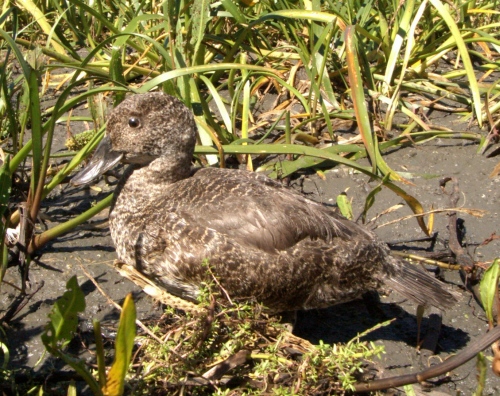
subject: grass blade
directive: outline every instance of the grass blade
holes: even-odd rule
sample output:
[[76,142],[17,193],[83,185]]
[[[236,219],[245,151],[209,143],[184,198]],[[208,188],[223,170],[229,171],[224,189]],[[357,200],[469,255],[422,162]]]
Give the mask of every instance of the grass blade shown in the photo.
[[473,102],[473,107],[480,127],[482,127],[482,111],[481,113],[482,106],[478,84],[469,54],[469,52],[460,32],[460,31],[453,18],[440,0],[429,0],[431,4],[435,7],[438,12],[447,25],[455,41],[458,50],[462,58],[462,62],[464,66],[472,94]]
[[390,174],[392,180],[404,181],[404,179],[395,172],[390,169],[383,159],[378,149],[378,144],[377,137],[372,131],[370,119],[365,102],[365,97],[363,87],[363,83],[357,53],[357,48],[355,34],[355,26],[348,26],[345,31],[345,37],[348,68],[348,73],[354,109],[359,130],[372,164],[372,173],[377,174],[378,170],[385,175]]
[[[41,28],[44,33],[50,38],[52,32],[52,28],[45,16],[42,12],[32,0],[18,0],[18,2],[22,8],[23,8],[31,14],[36,22]],[[51,40],[50,43],[59,54],[65,54],[64,47],[54,40]]]
[[386,67],[386,70],[383,82],[382,91],[383,94],[387,94],[389,90],[392,83],[392,79],[395,68],[399,58],[400,51],[407,34],[410,22],[411,16],[412,16],[415,2],[414,0],[408,0],[405,4],[405,10],[401,22],[395,29],[397,30],[397,34],[394,40],[389,56]]

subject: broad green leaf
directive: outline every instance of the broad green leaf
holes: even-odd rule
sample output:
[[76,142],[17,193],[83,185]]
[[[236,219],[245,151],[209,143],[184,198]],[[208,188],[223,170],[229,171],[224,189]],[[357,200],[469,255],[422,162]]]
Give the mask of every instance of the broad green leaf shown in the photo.
[[245,69],[263,73],[269,75],[274,75],[278,76],[280,73],[270,68],[253,65],[245,65],[234,63],[219,63],[221,64],[199,65],[190,67],[186,67],[166,72],[150,80],[143,85],[138,90],[139,93],[149,92],[150,91],[157,86],[171,79],[198,73],[211,73],[217,70],[221,70],[225,71],[232,70],[238,70]]
[[280,10],[272,12],[262,16],[257,20],[250,25],[251,26],[262,23],[264,21],[271,19],[277,19],[284,18],[295,19],[299,20],[302,19],[306,19],[312,21],[329,23],[336,22],[338,18],[336,15],[325,12],[320,11],[306,10],[302,10],[290,9],[288,10]]
[[3,356],[2,357],[2,362],[1,369],[6,371],[10,360],[10,352],[8,346],[0,340],[0,350]]
[[204,82],[211,94],[219,112],[222,119],[225,127],[230,135],[233,133],[231,119],[229,114],[219,93],[211,81],[206,77],[200,74],[199,78]]
[[103,395],[97,383],[87,368],[85,361],[74,357],[62,350],[70,341],[77,327],[78,321],[77,313],[85,311],[85,297],[77,282],[76,276],[73,276],[67,283],[67,291],[55,303],[49,316],[50,320],[45,331],[41,336],[42,341],[49,352],[56,357],[61,359],[81,376],[89,386],[93,394],[98,396]]
[[221,2],[224,7],[238,23],[243,24],[249,23],[248,22],[246,16],[242,13],[236,5],[233,0],[222,0]]
[[106,385],[103,390],[104,395],[109,396],[119,396],[123,394],[124,388],[124,382],[128,369],[131,360],[136,332],[136,312],[135,305],[133,301],[132,294],[128,294],[125,299],[120,317],[120,321],[115,344],[115,359],[111,368],[108,374]]
[[[42,113],[39,90],[38,86],[40,82],[38,74],[40,70],[33,69],[28,80],[29,85],[31,125],[31,129],[33,148],[33,170],[31,178],[31,184],[28,199],[28,204],[29,218],[34,222],[38,215],[43,197],[43,190],[50,159],[52,140],[53,142],[54,124],[48,123],[49,126],[45,143],[45,147],[43,147],[43,140],[44,130],[42,120]],[[30,254],[33,252],[27,252]]]
[[[388,188],[393,192],[405,200],[405,201],[414,213],[423,215],[424,211],[423,207],[417,199],[404,191],[404,190],[394,184],[390,181],[385,181],[384,186]],[[426,235],[430,235],[427,227],[424,220],[423,216],[417,216],[416,219],[419,225],[422,230]]]
[[97,382],[92,375],[88,369],[85,361],[81,359],[73,357],[69,354],[64,352],[59,349],[48,348],[49,351],[55,356],[61,359],[69,366],[79,374],[89,386],[93,395],[98,396],[102,395],[101,389],[99,387]]
[[482,304],[489,322],[491,326],[494,324],[493,311],[493,306],[495,302],[495,295],[497,294],[498,284],[500,272],[500,258],[497,258],[490,267],[486,270],[480,283],[480,292]]
[[[110,76],[116,85],[126,86],[126,81],[124,75],[122,60],[122,48],[115,48],[112,52],[112,56],[110,62],[109,68],[110,72]],[[125,92],[116,92],[114,96],[114,106],[116,106],[122,102],[125,98]]]
[[76,276],[72,276],[67,283],[67,291],[55,303],[49,316],[50,321],[41,337],[44,344],[47,348],[54,349],[59,349],[59,344],[66,345],[72,338],[73,334],[76,330],[78,322],[78,313],[85,311],[85,297],[77,282]]
[[416,394],[412,384],[409,384],[404,386],[404,391],[406,396],[416,396]]
[[147,22],[151,23],[155,21],[160,21],[164,18],[160,15],[143,14],[135,17],[127,23],[127,25],[122,31],[125,35],[117,39],[113,45],[114,49],[121,48],[126,43],[129,38],[128,34],[132,35],[137,33],[138,25],[141,23],[147,23]]
[[34,251],[43,246],[50,241],[70,231],[79,225],[87,221],[109,206],[110,206],[113,199],[113,193],[111,193],[89,209],[77,216],[63,223],[57,225],[42,233],[36,235],[30,247]]
[[67,395],[68,396],[77,396],[77,389],[74,380],[71,380],[68,386]]
[[105,357],[103,341],[102,339],[100,322],[96,319],[93,319],[93,324],[95,344],[96,345],[95,350],[96,357],[98,370],[98,375],[99,387],[101,388],[105,387],[107,379],[106,374]]
[[[258,169],[264,171],[271,168],[276,170],[267,175],[272,178],[287,177],[301,169],[306,169],[311,167],[320,168],[334,167],[335,163],[313,156],[303,156],[293,160],[285,160],[274,163],[263,165]],[[334,154],[353,153],[360,153],[362,152],[366,153],[366,150],[362,146],[354,145],[334,145],[320,150]]]
[[485,384],[487,376],[487,361],[485,356],[483,352],[479,352],[477,355],[476,370],[477,368],[477,385],[476,390],[474,394],[474,396],[480,396],[484,394],[483,391],[484,393]]
[[[79,103],[87,98],[100,92],[122,91],[126,91],[126,88],[118,87],[98,87],[91,90],[85,91],[81,94],[75,96],[62,103],[60,103],[58,98],[57,106],[53,109],[55,114],[47,122],[43,124],[43,128],[42,133],[45,134],[48,130],[52,130],[58,116],[63,114],[68,111]],[[29,155],[33,148],[33,140],[29,140],[10,161],[10,168],[11,172],[15,172],[19,166]],[[59,98],[70,93],[71,89],[75,85],[71,85],[60,94],[59,93]],[[75,168],[79,163],[74,163]],[[98,141],[96,143],[97,146]]]

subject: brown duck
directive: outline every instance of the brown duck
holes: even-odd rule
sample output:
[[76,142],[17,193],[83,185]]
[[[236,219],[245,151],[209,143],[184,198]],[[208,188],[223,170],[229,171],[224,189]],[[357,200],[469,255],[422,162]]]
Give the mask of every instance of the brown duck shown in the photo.
[[112,111],[107,124],[107,135],[101,143],[89,165],[73,179],[75,184],[87,183],[120,161],[130,164],[118,184],[109,217],[111,233],[119,259],[135,268],[173,294],[188,300],[195,300],[199,292],[199,286],[207,277],[206,261],[231,298],[257,300],[275,311],[285,311],[326,307],[358,298],[365,292],[387,286],[418,303],[446,308],[455,302],[455,296],[444,289],[441,283],[427,273],[391,256],[388,247],[377,239],[373,233],[358,225],[341,217],[329,208],[305,198],[263,175],[239,170],[208,168],[192,170],[192,160],[196,139],[196,126],[192,113],[176,98],[156,92],[129,97]]

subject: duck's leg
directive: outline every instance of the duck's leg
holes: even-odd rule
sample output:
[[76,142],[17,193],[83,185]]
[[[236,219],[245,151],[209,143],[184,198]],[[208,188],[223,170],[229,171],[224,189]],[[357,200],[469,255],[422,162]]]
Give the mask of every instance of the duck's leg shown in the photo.
[[177,309],[194,313],[202,313],[204,310],[200,306],[169,293],[164,289],[159,287],[153,282],[133,267],[119,260],[115,260],[114,266],[121,275],[134,283],[138,286],[147,294],[162,303]]
[[278,314],[280,318],[280,323],[283,324],[288,332],[292,333],[297,321],[297,311],[295,310],[293,311],[285,311]]

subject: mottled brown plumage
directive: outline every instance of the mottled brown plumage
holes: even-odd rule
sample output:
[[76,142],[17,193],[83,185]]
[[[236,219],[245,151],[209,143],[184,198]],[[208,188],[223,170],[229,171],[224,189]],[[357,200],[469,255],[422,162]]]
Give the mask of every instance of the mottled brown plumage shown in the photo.
[[189,300],[196,299],[200,283],[207,278],[207,269],[202,263],[207,259],[213,273],[232,298],[257,300],[276,311],[325,307],[357,298],[366,291],[379,289],[384,283],[417,302],[443,308],[453,304],[455,297],[443,289],[441,284],[428,274],[392,257],[386,245],[376,239],[374,234],[362,227],[341,217],[328,208],[305,198],[262,175],[244,171],[212,168],[192,170],[191,164],[195,142],[196,126],[192,114],[179,100],[161,93],[149,93],[128,98],[112,112],[108,121],[107,136],[88,168],[75,178],[77,183],[85,183],[119,160],[132,164],[125,172],[118,185],[110,215],[110,228],[119,259],[131,265],[163,286],[171,293]]

